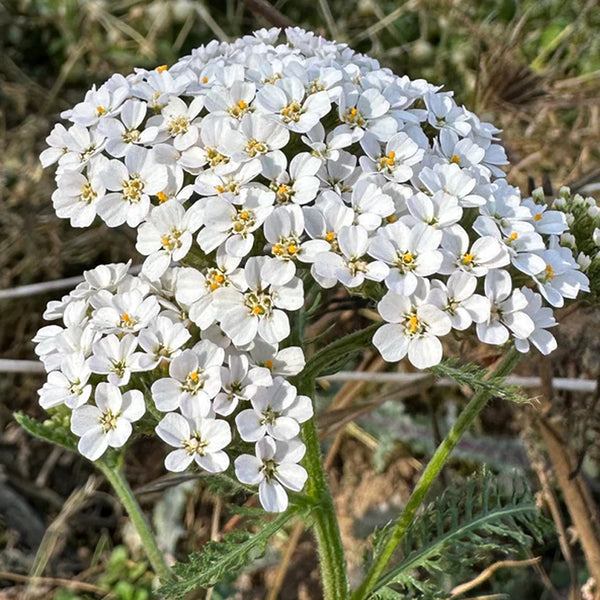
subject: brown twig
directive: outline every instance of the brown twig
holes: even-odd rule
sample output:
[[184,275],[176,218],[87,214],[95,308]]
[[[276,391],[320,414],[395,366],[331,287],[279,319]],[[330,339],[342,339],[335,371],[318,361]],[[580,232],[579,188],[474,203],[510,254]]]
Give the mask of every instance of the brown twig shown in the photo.
[[552,377],[550,362],[544,357],[540,365],[540,374],[544,382],[542,388],[544,395],[540,404],[540,411],[535,413],[537,428],[543,440],[559,485],[563,493],[564,500],[579,537],[590,575],[597,581],[600,581],[600,514],[584,479],[579,472],[573,477],[577,459],[572,449],[568,446],[566,434],[561,424],[557,422],[551,422],[547,416],[551,410],[552,387],[551,381]]
[[273,26],[285,28],[294,26],[294,22],[269,3],[267,0],[244,0],[245,3],[249,10],[260,15]]
[[304,523],[300,520],[295,526],[289,538],[285,547],[285,551],[283,555],[275,576],[275,580],[270,588],[266,598],[266,600],[276,600],[285,580],[285,577],[289,568],[293,554],[299,541],[301,535],[304,530]]
[[84,592],[105,596],[111,592],[108,589],[88,583],[69,579],[46,577],[35,577],[18,574],[2,571],[0,571],[0,580],[6,580],[33,585],[44,584],[56,587],[60,586]]
[[486,581],[500,568],[513,568],[524,567],[533,565],[541,560],[540,556],[524,560],[509,560],[499,561],[493,564],[484,570],[473,579],[457,586],[451,590],[451,598],[461,595],[480,585]]

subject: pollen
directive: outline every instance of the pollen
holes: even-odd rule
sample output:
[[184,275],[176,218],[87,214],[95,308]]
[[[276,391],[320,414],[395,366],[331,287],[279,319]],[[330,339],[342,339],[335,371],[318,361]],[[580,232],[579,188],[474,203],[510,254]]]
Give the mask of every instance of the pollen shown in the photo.
[[543,215],[542,213],[537,213],[534,217],[534,219],[536,222],[542,219]]
[[168,66],[165,64],[158,66],[156,69],[157,72],[161,73],[167,70]]
[[326,233],[325,238],[326,241],[331,242],[335,240],[335,235],[334,231],[330,231]]
[[101,106],[97,106],[96,108],[97,116],[101,116],[105,114],[107,112],[105,108]]
[[285,249],[283,245],[278,243],[273,245],[272,249],[272,253],[277,256],[281,255],[285,253]]
[[215,186],[216,191],[220,194],[226,193],[225,192],[226,190],[224,186],[218,185],[219,186]]
[[511,242],[515,241],[518,237],[518,236],[517,232],[512,232],[508,239],[509,239],[510,243]]
[[298,250],[297,246],[290,244],[287,249],[288,253],[292,255],[296,254],[298,251]]
[[390,151],[388,154],[387,159],[388,164],[391,166],[393,166],[395,159],[395,153],[394,151]]
[[244,220],[248,220],[250,216],[250,213],[247,211],[245,210],[240,212],[240,218]]
[[415,315],[411,315],[409,318],[409,322],[408,327],[411,334],[414,334],[418,332],[420,324],[419,318]]
[[273,360],[267,360],[265,364],[266,367],[271,370],[273,367]]
[[450,162],[451,163],[452,163],[456,164],[460,166],[460,157],[457,155],[455,154],[451,157]]
[[300,103],[296,102],[292,102],[281,110],[282,120],[286,123],[295,122],[299,122],[302,112],[303,112]]
[[130,327],[130,326],[134,325],[135,321],[132,319],[128,313],[125,313],[121,314],[121,324],[125,325]]
[[204,84],[208,83],[209,80],[208,77],[204,76],[203,78],[202,76],[202,83]]
[[199,378],[199,375],[197,371],[192,371],[194,372],[189,373],[189,377],[193,382],[197,382]]
[[472,254],[468,253],[466,253],[463,257],[461,261],[463,265],[467,265],[473,262],[474,258],[474,257]]
[[408,252],[406,253],[405,253],[403,258],[404,262],[408,263],[412,263],[414,259],[413,255]]
[[157,197],[159,201],[161,204],[167,201],[168,200],[168,196],[163,192],[158,192],[157,195]]
[[551,265],[547,264],[545,268],[545,272],[544,279],[546,281],[553,280],[556,276],[553,269]]
[[261,306],[257,305],[252,308],[252,313],[256,315],[263,315],[265,312],[264,308]]

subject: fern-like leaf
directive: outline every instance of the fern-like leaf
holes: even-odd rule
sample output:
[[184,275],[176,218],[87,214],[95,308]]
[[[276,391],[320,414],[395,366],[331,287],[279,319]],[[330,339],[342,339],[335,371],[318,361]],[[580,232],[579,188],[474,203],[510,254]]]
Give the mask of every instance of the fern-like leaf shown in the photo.
[[[394,593],[402,590],[402,599],[417,597],[424,600],[447,597],[440,580],[451,574],[459,579],[469,577],[481,561],[496,554],[506,555],[529,547],[534,539],[540,542],[551,529],[549,522],[539,515],[534,498],[522,480],[513,480],[513,490],[510,496],[502,492],[501,485],[488,472],[482,476],[471,478],[462,485],[450,487],[417,517],[406,533],[401,546],[403,558],[400,563],[380,578],[370,598],[380,600],[395,599]],[[428,574],[424,580],[418,578],[419,570]]]
[[182,598],[189,592],[195,589],[209,587],[224,579],[236,574],[243,568],[260,555],[264,554],[268,540],[280,530],[292,518],[299,514],[291,509],[269,523],[263,522],[256,533],[245,531],[233,531],[224,535],[220,542],[208,542],[200,552],[191,553],[188,563],[176,563],[172,569],[181,580],[167,584],[160,589],[160,594],[164,597],[177,600]]
[[438,377],[450,377],[461,385],[467,385],[477,391],[483,390],[490,396],[507,400],[518,403],[526,403],[532,401],[528,397],[522,394],[517,386],[511,386],[504,384],[504,377],[498,377],[490,378],[487,370],[473,364],[460,365],[457,359],[449,359],[428,369],[432,373]]

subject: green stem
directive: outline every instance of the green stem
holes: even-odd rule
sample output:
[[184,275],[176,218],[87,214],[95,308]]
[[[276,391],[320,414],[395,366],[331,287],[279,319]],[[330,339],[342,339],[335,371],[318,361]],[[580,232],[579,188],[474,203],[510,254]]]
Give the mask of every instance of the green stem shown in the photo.
[[172,580],[173,576],[165,561],[164,556],[157,544],[149,524],[140,507],[128,483],[118,469],[110,466],[105,463],[99,461],[94,463],[104,475],[111,485],[125,508],[132,522],[142,541],[142,545],[153,569],[156,574],[163,583],[168,580]]
[[[307,494],[315,507],[312,513],[314,520],[314,527],[316,535],[321,572],[324,600],[346,600],[348,596],[348,584],[346,572],[346,566],[340,532],[336,517],[333,501],[326,478],[315,419],[312,418],[303,425],[303,435],[306,446],[306,453],[304,463],[308,473]],[[314,399],[314,377],[303,377],[299,387],[299,392]]]
[[[486,404],[491,395],[488,390],[483,389],[474,395],[460,415],[454,425],[439,446],[422,474],[400,518],[381,552],[375,557],[374,562],[364,581],[352,596],[352,600],[365,600],[375,588],[384,570],[412,522],[426,495],[448,459],[452,451],[467,430]],[[512,347],[505,355],[492,373],[490,377],[503,377],[509,374],[517,363],[521,353]]]

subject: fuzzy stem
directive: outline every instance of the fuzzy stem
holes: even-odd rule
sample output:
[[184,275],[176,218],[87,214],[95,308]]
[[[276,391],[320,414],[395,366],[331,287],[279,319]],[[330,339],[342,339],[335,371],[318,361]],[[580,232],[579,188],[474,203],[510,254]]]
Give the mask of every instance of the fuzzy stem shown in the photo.
[[140,507],[128,483],[118,468],[110,466],[100,461],[95,464],[104,475],[111,485],[125,508],[135,528],[141,539],[143,548],[150,563],[155,573],[163,583],[174,578],[165,561],[164,556],[158,546],[149,524]]
[[[346,600],[348,596],[348,585],[343,547],[332,498],[326,478],[315,419],[312,418],[303,425],[303,435],[306,446],[306,453],[304,463],[308,473],[307,493],[314,505],[312,515],[314,519],[314,526],[317,542],[322,581],[324,600]],[[314,377],[305,377],[299,385],[299,392],[314,399]]]
[[[414,519],[417,511],[435,480],[444,466],[454,448],[486,404],[490,397],[489,391],[484,389],[475,394],[461,413],[454,425],[438,447],[421,476],[402,514],[383,549],[375,558],[372,566],[364,581],[352,596],[352,600],[365,600],[374,589],[385,568]],[[509,374],[517,364],[520,354],[515,348],[510,348],[491,374],[491,377],[503,377]]]

